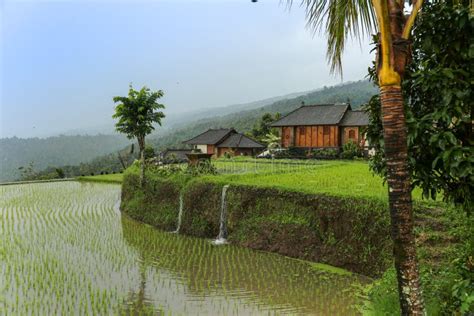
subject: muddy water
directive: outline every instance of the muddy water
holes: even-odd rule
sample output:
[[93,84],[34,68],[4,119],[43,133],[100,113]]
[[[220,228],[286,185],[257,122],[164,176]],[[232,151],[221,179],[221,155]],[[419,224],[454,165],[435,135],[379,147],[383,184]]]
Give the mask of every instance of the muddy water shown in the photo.
[[367,281],[359,276],[335,273],[320,269],[309,263],[267,253],[259,252],[231,245],[213,246],[209,240],[186,237],[157,230],[121,215],[117,207],[121,187],[114,185],[68,182],[0,186],[0,314],[16,315],[87,314],[108,314],[141,315],[145,314],[218,315],[290,314],[345,315],[358,314],[355,304],[360,303],[359,288]]

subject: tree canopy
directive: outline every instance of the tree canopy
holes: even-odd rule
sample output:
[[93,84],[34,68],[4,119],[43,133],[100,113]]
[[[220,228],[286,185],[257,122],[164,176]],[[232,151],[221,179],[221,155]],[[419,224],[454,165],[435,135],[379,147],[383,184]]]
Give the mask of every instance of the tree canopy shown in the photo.
[[[437,194],[442,193],[445,199],[463,205],[466,210],[472,209],[474,194],[474,143],[472,131],[472,112],[473,54],[471,37],[474,32],[474,20],[469,17],[469,5],[453,5],[448,2],[439,3],[426,3],[423,11],[414,27],[413,58],[407,69],[406,76],[403,83],[408,129],[409,159],[413,184],[422,188],[426,197],[436,198]],[[371,159],[372,170],[382,175],[386,175],[380,114],[380,99],[375,95],[366,107],[369,112],[370,122],[368,129],[369,141],[377,147],[378,154]]]
[[113,118],[118,119],[118,121],[115,126],[117,131],[123,133],[130,139],[144,137],[149,134],[155,129],[154,124],[156,123],[161,125],[161,121],[165,116],[163,112],[157,110],[166,108],[165,106],[156,101],[164,95],[162,90],[152,92],[149,88],[145,87],[142,88],[138,91],[133,89],[132,84],[129,87],[129,92],[127,97],[117,96],[113,98],[114,103],[120,103],[116,106]]

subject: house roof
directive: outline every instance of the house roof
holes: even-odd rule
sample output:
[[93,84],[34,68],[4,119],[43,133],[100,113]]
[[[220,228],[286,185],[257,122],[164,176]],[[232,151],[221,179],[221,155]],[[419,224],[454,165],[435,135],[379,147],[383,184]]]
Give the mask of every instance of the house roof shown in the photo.
[[367,126],[369,123],[369,119],[367,114],[363,111],[347,111],[340,123],[341,126]]
[[244,135],[239,133],[235,133],[230,135],[217,146],[218,147],[240,148],[265,148],[265,146],[250,138]]
[[291,112],[279,120],[270,125],[274,127],[291,126],[312,125],[335,125],[339,124],[347,110],[350,110],[350,104],[322,104],[320,105],[305,105]]
[[210,129],[199,135],[183,142],[184,144],[197,145],[203,145],[205,144],[210,145],[215,145],[220,142],[227,136],[232,133],[237,133],[233,128],[221,129],[223,128],[219,129]]
[[187,160],[187,158],[186,154],[190,153],[193,151],[189,149],[167,149],[162,152],[161,153],[160,155],[162,159],[168,159],[172,158],[178,160]]

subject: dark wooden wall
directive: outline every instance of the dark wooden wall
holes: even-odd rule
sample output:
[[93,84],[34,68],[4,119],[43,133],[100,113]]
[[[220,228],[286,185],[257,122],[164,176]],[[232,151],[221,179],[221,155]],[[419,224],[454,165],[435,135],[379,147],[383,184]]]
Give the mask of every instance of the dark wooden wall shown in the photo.
[[[308,126],[286,127],[282,127],[282,147],[289,147],[291,146],[312,148],[321,147],[336,147],[340,146],[340,141],[339,128],[336,126],[331,126],[328,125],[324,126]],[[291,134],[294,134],[292,139]],[[294,129],[293,133],[291,129]]]
[[281,132],[281,139],[282,147],[286,148],[290,146],[311,148],[322,147],[337,147],[341,146],[339,127],[334,125],[325,125],[323,126],[306,126],[286,127],[282,127]]

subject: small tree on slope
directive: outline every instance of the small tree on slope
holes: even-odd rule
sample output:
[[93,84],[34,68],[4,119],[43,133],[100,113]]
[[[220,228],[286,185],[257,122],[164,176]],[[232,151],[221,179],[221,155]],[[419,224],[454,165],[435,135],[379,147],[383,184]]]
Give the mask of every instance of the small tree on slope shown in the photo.
[[158,109],[165,109],[164,105],[156,101],[164,95],[162,89],[154,92],[145,87],[138,91],[133,89],[132,85],[129,86],[129,92],[127,97],[117,96],[113,98],[113,101],[118,104],[115,108],[115,112],[112,117],[119,120],[115,125],[117,131],[124,134],[130,139],[136,138],[139,146],[139,154],[141,162],[140,177],[140,183],[143,187],[144,181],[145,155],[145,136],[149,134],[155,129],[153,124],[158,123],[161,127],[161,120],[166,116]]

